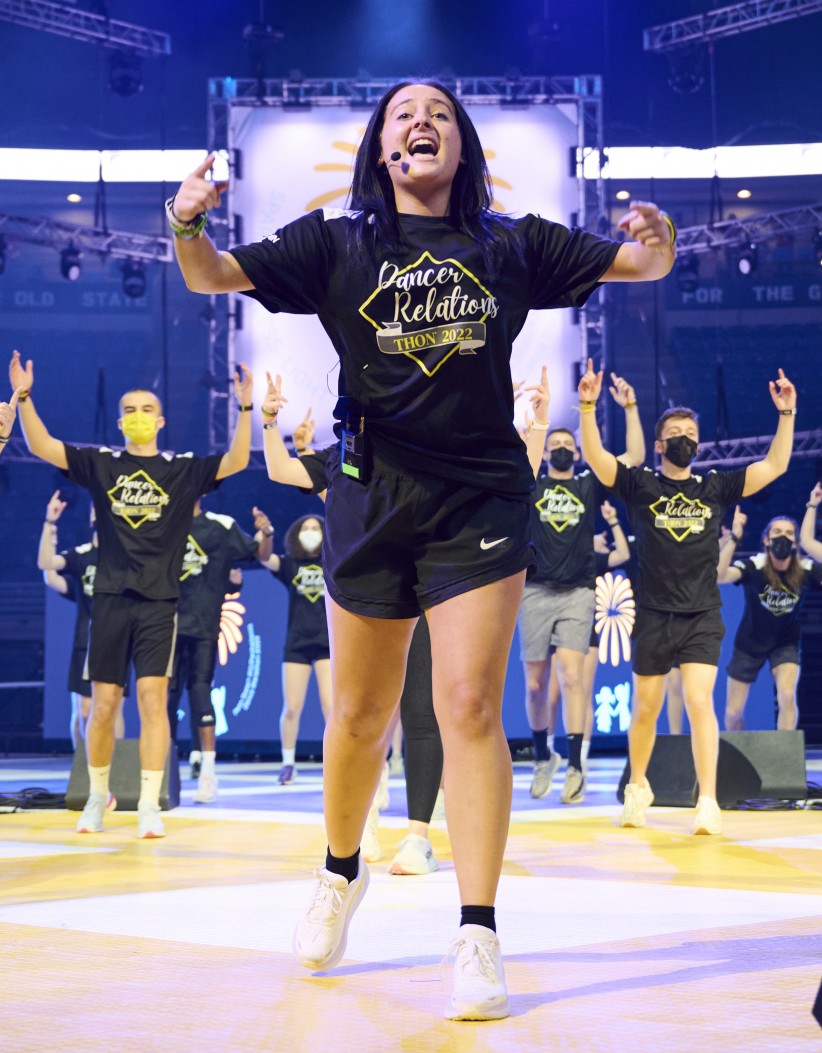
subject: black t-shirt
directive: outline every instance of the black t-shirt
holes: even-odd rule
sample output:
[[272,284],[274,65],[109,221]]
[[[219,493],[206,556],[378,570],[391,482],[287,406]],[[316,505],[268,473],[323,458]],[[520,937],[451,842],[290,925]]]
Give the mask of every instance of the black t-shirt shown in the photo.
[[271,573],[288,588],[288,614],[285,650],[298,650],[304,647],[328,647],[328,632],[324,598],[325,594],[324,576],[320,558],[295,559],[287,555],[280,555],[280,569]]
[[136,457],[123,450],[114,451],[108,448],[80,448],[65,444],[68,467],[64,474],[74,482],[90,491],[95,509],[99,545],[98,566],[94,584],[94,593],[120,594],[129,589],[151,599],[176,599],[179,595],[179,576],[194,504],[198,497],[214,489],[222,455],[199,457],[192,454],[162,453],[147,457]]
[[768,557],[764,552],[752,557],[736,561],[733,565],[742,573],[737,583],[744,588],[744,605],[743,614],[735,636],[734,647],[750,655],[765,655],[778,648],[798,644],[800,639],[799,611],[809,585],[822,586],[822,565],[807,558],[800,559],[806,573],[802,588],[796,593],[784,583],[784,575],[776,572],[782,583],[778,589],[769,582],[764,573]]
[[256,558],[257,542],[242,531],[231,517],[210,512],[205,512],[192,518],[188,534],[180,578],[180,594],[177,629],[178,634],[203,639],[216,639],[219,634],[222,605],[226,594],[237,590],[230,583],[229,576],[233,564],[240,562],[251,562]]
[[478,244],[455,229],[449,218],[400,216],[400,225],[407,247],[396,254],[381,247],[372,256],[346,251],[355,213],[328,209],[309,213],[260,242],[230,250],[255,288],[250,293],[271,312],[316,313],[341,359],[339,394],[359,401],[376,462],[409,474],[417,471],[505,494],[526,496],[534,487],[524,445],[513,423],[513,396],[509,363],[511,347],[530,310],[583,305],[618,252],[618,243],[527,215],[514,223],[523,247],[523,259],[507,252],[496,276],[487,276]]
[[310,485],[301,489],[302,492],[314,495],[319,494],[328,487],[335,468],[339,461],[339,445],[334,445],[299,457],[300,463],[304,465],[311,479]]
[[77,604],[73,647],[86,649],[88,645],[88,635],[91,616],[93,591],[97,562],[97,548],[90,542],[59,553],[65,561],[65,567],[60,573],[66,578],[68,589],[67,597]]
[[604,489],[590,470],[586,470],[569,479],[556,479],[544,474],[538,478],[532,508],[532,534],[537,556],[537,571],[529,581],[562,588],[595,587],[596,572],[593,545],[597,510],[603,499]]
[[713,470],[704,476],[694,475],[684,480],[675,480],[648,468],[628,468],[619,461],[617,475],[613,490],[625,503],[636,540],[635,550],[637,569],[634,585],[638,606],[665,611],[697,612],[721,606],[716,570],[719,553],[718,539],[722,515],[727,507],[741,499],[745,478],[745,469],[719,473]]

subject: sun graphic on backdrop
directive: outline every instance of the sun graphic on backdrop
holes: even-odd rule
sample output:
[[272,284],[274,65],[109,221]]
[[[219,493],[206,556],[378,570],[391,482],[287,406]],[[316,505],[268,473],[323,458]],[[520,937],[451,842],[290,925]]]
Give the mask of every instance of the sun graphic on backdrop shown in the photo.
[[[312,199],[304,208],[307,213],[321,208],[339,199],[345,200],[348,196],[354,161],[358,148],[357,144],[338,140],[331,143],[331,148],[349,156],[351,160],[346,163],[340,162],[324,162],[314,166],[315,172],[344,173],[349,180],[349,184],[325,192]],[[512,190],[512,184],[503,179],[491,175],[491,183],[495,189]],[[505,206],[497,199],[495,192],[491,207],[493,211],[506,212]],[[496,151],[484,150],[485,159],[489,162],[496,158]],[[358,131],[360,137],[364,134],[365,128],[361,127]]]
[[221,610],[218,643],[218,653],[220,665],[225,667],[231,654],[236,654],[239,646],[243,639],[242,630],[246,609],[244,605],[238,601],[239,592],[225,595]]
[[596,579],[595,602],[595,629],[599,636],[598,661],[604,665],[609,659],[612,666],[618,666],[622,660],[629,661],[631,654],[631,635],[635,620],[635,600],[630,580],[625,576],[613,575],[610,571]]

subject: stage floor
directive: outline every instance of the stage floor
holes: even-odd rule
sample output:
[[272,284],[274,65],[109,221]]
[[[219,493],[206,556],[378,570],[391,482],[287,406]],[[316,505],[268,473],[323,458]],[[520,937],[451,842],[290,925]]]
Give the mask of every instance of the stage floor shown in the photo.
[[[372,885],[351,926],[346,958],[332,973],[312,975],[294,963],[291,932],[312,885],[310,870],[325,858],[319,768],[303,767],[293,788],[274,786],[278,764],[220,764],[221,794],[215,805],[193,805],[194,782],[184,780],[182,806],[166,815],[167,838],[138,842],[135,813],[111,813],[102,835],[76,835],[77,812],[41,811],[0,814],[0,1050],[4,1053],[117,1053],[368,1051],[415,1053],[538,1051],[606,1053],[634,1048],[662,1053],[801,1052],[822,1049],[822,1032],[810,1014],[822,974],[822,812],[725,812],[723,837],[692,837],[689,809],[653,809],[643,830],[621,830],[614,795],[623,761],[594,757],[587,803],[571,808],[557,804],[562,770],[549,799],[530,800],[530,765],[516,764],[514,806],[496,913],[511,997],[511,1018],[493,1023],[455,1023],[441,1018],[450,986],[450,967],[441,964],[458,922],[458,898],[445,824],[436,822],[431,836],[441,870],[425,877],[392,877],[386,869],[404,831],[404,780],[391,778],[391,805],[380,821],[384,861],[371,865]],[[0,795],[32,786],[65,791],[71,758],[11,757],[0,761]],[[809,754],[808,778],[822,783],[822,756]]]

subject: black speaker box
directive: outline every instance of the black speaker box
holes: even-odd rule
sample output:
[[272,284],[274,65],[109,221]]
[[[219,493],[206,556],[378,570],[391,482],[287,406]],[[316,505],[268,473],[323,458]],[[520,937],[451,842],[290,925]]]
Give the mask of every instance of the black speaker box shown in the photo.
[[[117,799],[117,811],[136,811],[140,790],[139,739],[116,740],[110,775],[110,791]],[[76,749],[66,795],[67,809],[80,811],[84,808],[89,792],[89,783],[85,745],[81,740]],[[180,806],[180,785],[179,762],[173,742],[166,761],[160,796],[160,808],[165,811]]]
[[[807,797],[804,732],[798,731],[758,731],[726,732],[720,733],[717,781],[717,800],[722,808],[732,808],[740,802],[752,799],[801,800]],[[646,775],[653,791],[656,805],[691,807],[696,805],[698,790],[689,735],[659,735],[656,741]],[[630,762],[627,762],[616,793],[620,802],[624,802],[624,790],[630,775]]]

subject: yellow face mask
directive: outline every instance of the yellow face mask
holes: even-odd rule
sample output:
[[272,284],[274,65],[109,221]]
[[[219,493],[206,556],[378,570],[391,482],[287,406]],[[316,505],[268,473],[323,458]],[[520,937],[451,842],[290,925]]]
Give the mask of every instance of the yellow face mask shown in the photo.
[[149,414],[141,411],[135,411],[122,418],[121,427],[124,435],[128,441],[136,445],[143,445],[152,441],[158,432],[157,419]]

